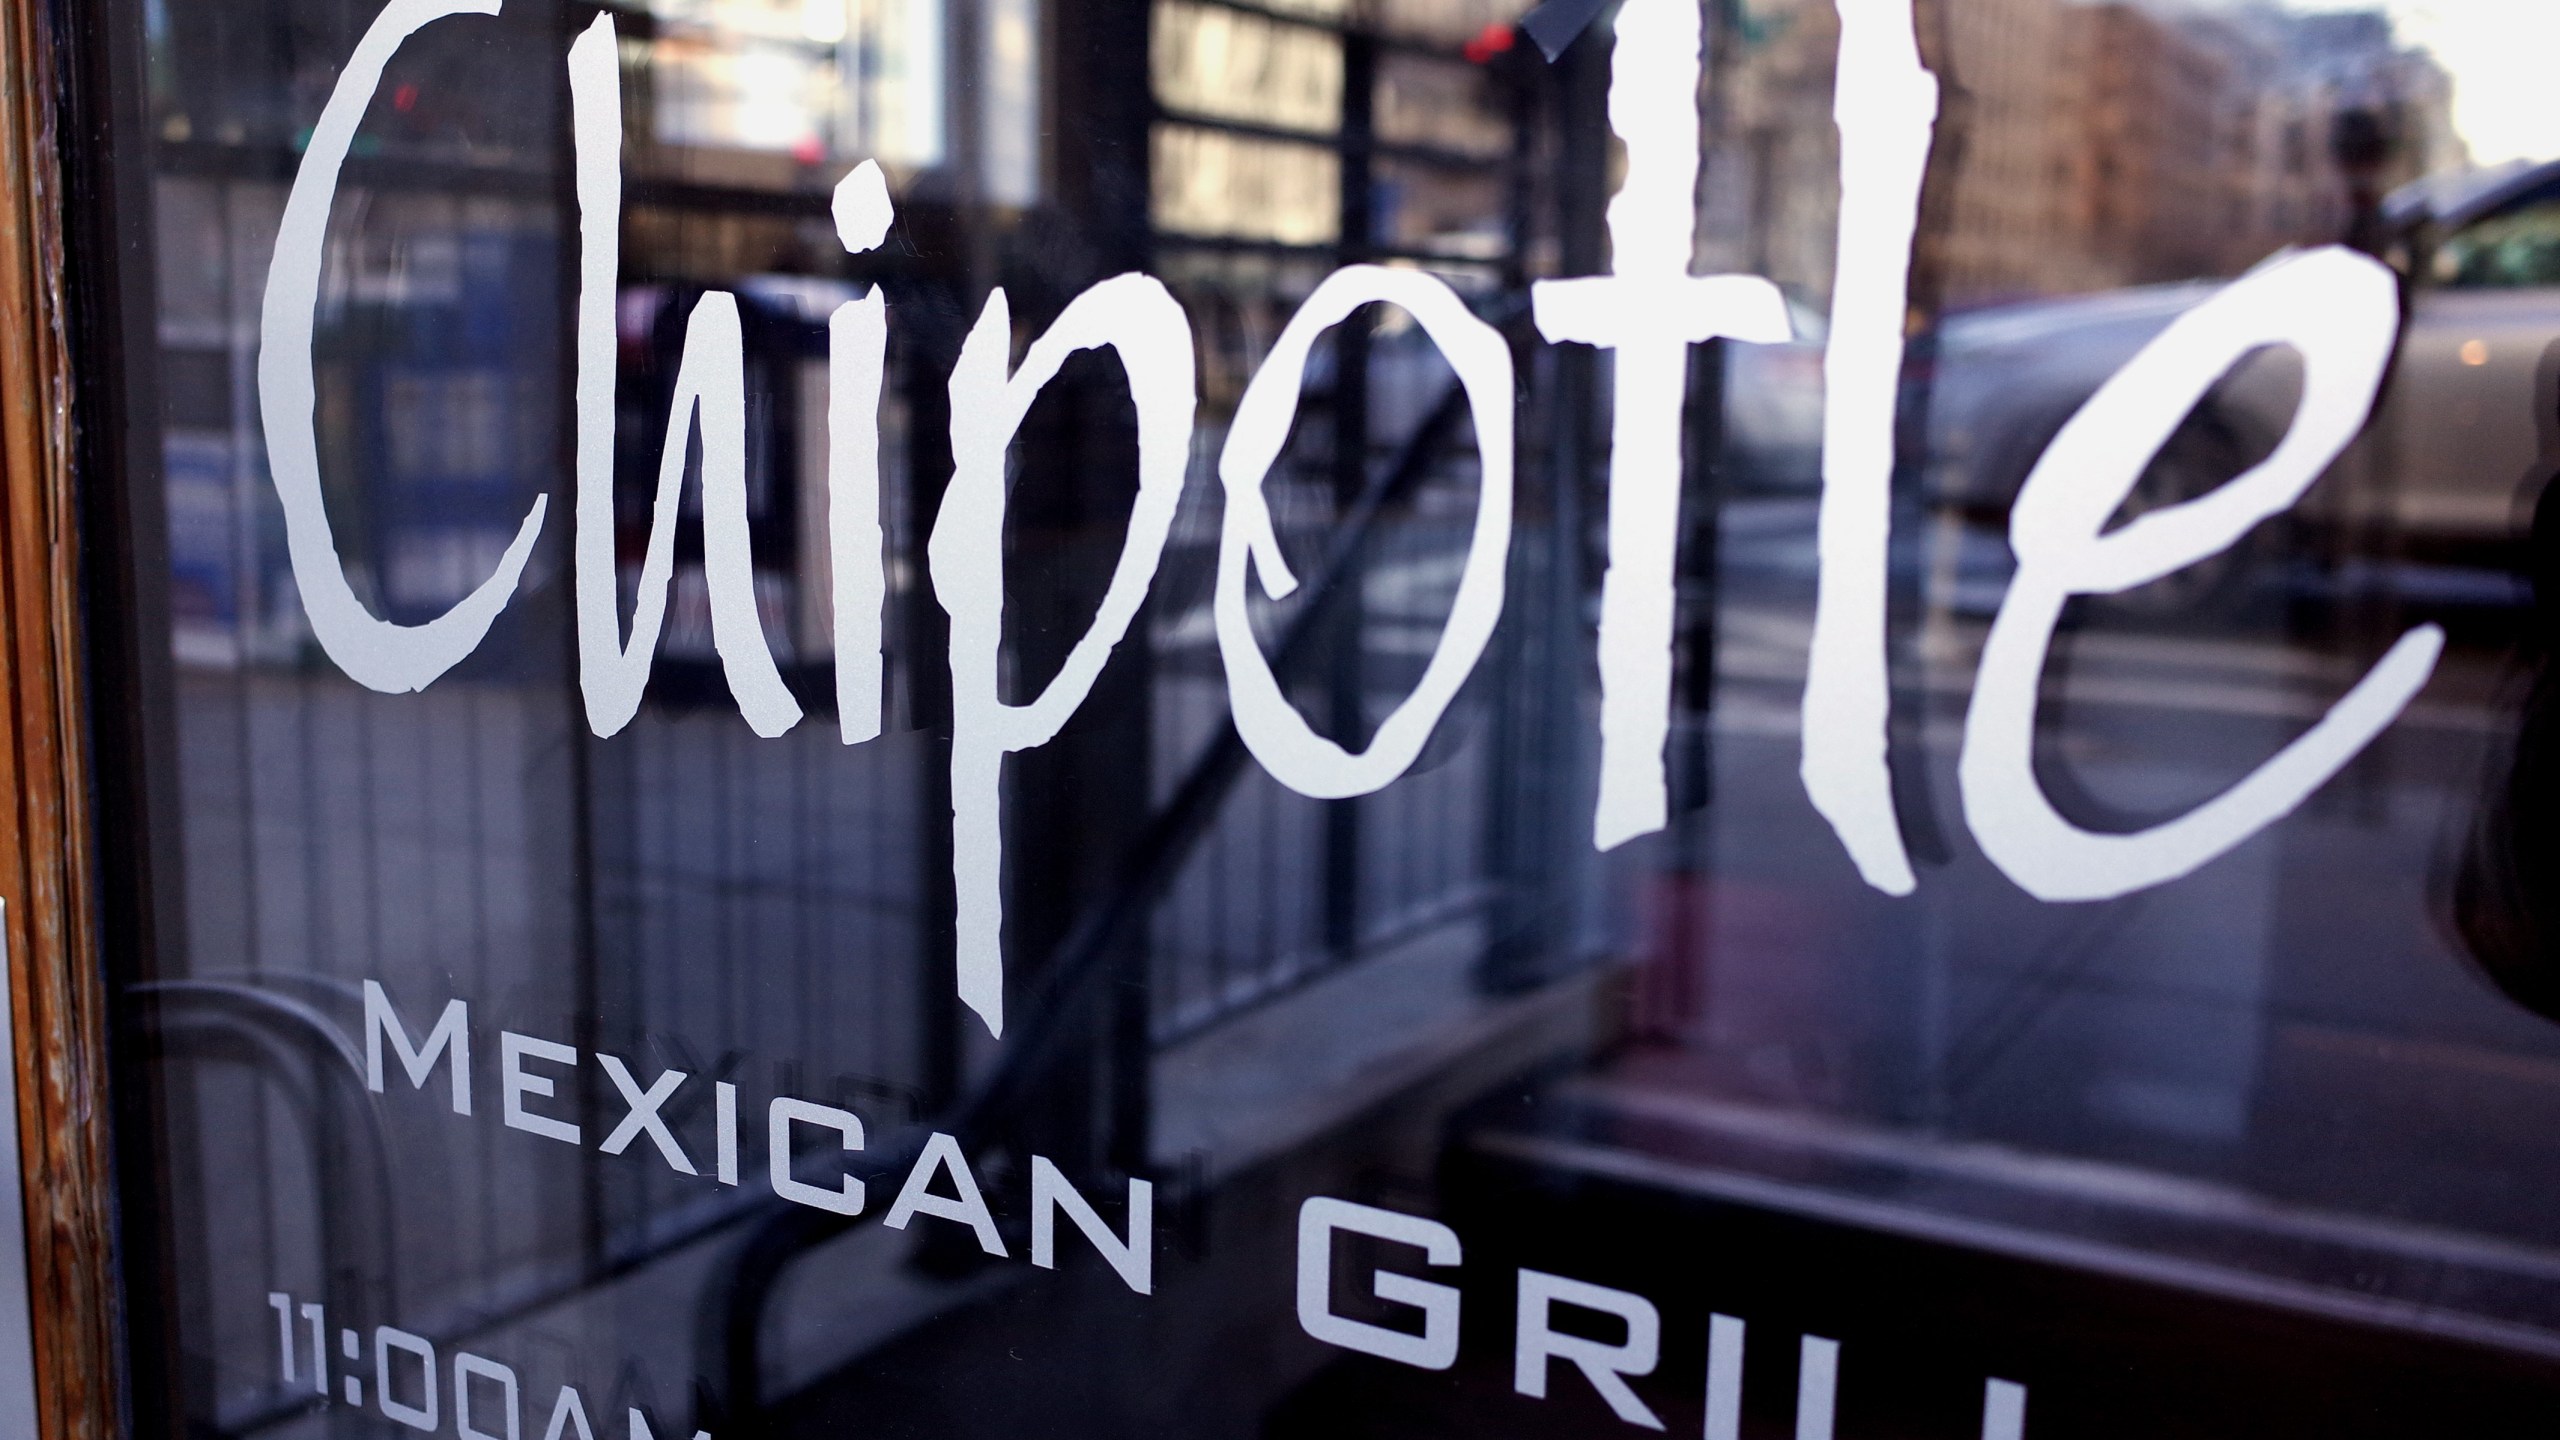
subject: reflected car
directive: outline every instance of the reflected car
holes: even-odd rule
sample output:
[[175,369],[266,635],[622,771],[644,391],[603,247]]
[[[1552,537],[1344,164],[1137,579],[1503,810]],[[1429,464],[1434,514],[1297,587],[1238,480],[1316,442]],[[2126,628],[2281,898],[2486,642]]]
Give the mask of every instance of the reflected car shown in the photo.
[[[2552,469],[2560,377],[2560,162],[2408,186],[2385,203],[2393,263],[2403,276],[2405,323],[2394,368],[2364,442],[2342,465],[2356,468],[2357,495],[2314,492],[2295,517],[2310,525],[2355,523],[2389,535],[2399,554],[2461,564],[2509,565],[2524,535],[2534,497]],[[1976,523],[1999,523],[2052,436],[2103,382],[2176,318],[2220,287],[2197,281],[1984,309],[1945,320],[1922,366],[1930,499]],[[2135,511],[2192,495],[2227,479],[2273,450],[2299,402],[2299,362],[2272,350],[2247,359],[2206,397],[2148,472],[2129,506]]]
[[1827,316],[1792,293],[1786,297],[1793,339],[1778,345],[1731,344],[1720,347],[1724,357],[1722,454],[1728,488],[1741,494],[1814,494],[1821,482]]

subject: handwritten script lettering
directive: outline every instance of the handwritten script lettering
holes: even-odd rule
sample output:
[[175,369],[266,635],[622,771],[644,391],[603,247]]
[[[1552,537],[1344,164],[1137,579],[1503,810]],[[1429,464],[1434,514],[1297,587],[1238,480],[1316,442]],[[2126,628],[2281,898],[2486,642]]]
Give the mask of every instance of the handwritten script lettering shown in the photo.
[[[1217,467],[1226,498],[1214,612],[1230,707],[1242,739],[1278,782],[1319,799],[1374,793],[1411,767],[1496,630],[1511,539],[1513,366],[1507,346],[1443,281],[1422,272],[1351,265],[1319,285],[1250,381]],[[2019,568],[1985,645],[1958,768],[1967,822],[1991,860],[2029,893],[2053,902],[2117,896],[2189,874],[2287,815],[2397,719],[2431,674],[2444,642],[2435,627],[2415,628],[2311,730],[2214,800],[2135,835],[2086,832],[2055,812],[2030,765],[2036,691],[2060,609],[2074,596],[2127,590],[2208,558],[2298,499],[2364,426],[2399,330],[2392,274],[2375,260],[2335,247],[2289,256],[2232,285],[2150,343],[2065,426],[2030,475],[2011,518]],[[1084,701],[1151,588],[1183,486],[1194,432],[1195,366],[1188,316],[1160,281],[1131,273],[1085,290],[1013,368],[1007,297],[992,294],[950,378],[954,473],[929,537],[930,583],[951,620],[953,846],[959,995],[996,1035],[1004,1028],[1001,781],[1003,757],[1049,743]],[[1609,208],[1610,273],[1534,285],[1534,321],[1546,339],[1615,353],[1607,557],[1598,626],[1600,759],[1592,838],[1604,850],[1664,827],[1686,349],[1714,339],[1769,345],[1791,338],[1785,303],[1764,277],[1690,275],[1699,158],[1700,0],[1625,0],[1617,16],[1607,120],[1625,148],[1625,177]],[[1294,589],[1261,490],[1297,412],[1303,369],[1319,332],[1373,301],[1404,308],[1439,347],[1465,389],[1481,454],[1479,511],[1450,616],[1418,685],[1358,755],[1319,735],[1292,709],[1246,623],[1248,574],[1276,599]],[[1820,582],[1802,711],[1801,782],[1866,882],[1891,895],[1916,888],[1887,769],[1886,564],[1908,272],[1939,96],[1914,40],[1912,0],[1835,0],[1842,20],[1834,112],[1842,140],[1840,240],[1826,355]],[[762,638],[748,557],[743,343],[734,295],[706,293],[688,319],[628,639],[621,615],[611,495],[622,122],[614,19],[601,15],[568,51],[581,253],[576,325],[575,602],[581,686],[592,731],[611,736],[637,713],[664,619],[687,449],[699,437],[706,581],[715,647],[742,716],[759,736],[780,736],[803,718]],[[475,650],[516,590],[549,510],[538,497],[494,573],[441,617],[408,627],[369,614],[342,571],[323,501],[314,426],[313,327],[327,222],[354,133],[393,53],[434,19],[498,13],[501,0],[390,0],[355,48],[314,130],[289,196],[269,271],[258,374],[263,422],[296,582],[317,643],[354,681],[390,694],[421,690]],[[1027,705],[1000,700],[1006,453],[1031,400],[1074,351],[1109,348],[1125,371],[1139,421],[1139,495],[1103,602],[1054,680]],[[829,323],[828,542],[841,740],[856,745],[880,734],[883,577],[878,411],[890,310],[878,291],[840,307]],[[2306,395],[2275,454],[2215,491],[2099,533],[2152,457],[2207,388],[2255,346],[2299,351]],[[895,217],[879,167],[865,161],[836,190],[836,229],[848,253],[877,248]],[[399,1054],[417,1079],[438,1051]]]

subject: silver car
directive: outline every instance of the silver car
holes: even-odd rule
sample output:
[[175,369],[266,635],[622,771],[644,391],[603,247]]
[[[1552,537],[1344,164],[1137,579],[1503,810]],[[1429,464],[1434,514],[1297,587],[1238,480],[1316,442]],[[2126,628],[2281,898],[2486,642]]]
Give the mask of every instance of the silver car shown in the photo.
[[[2409,186],[2385,203],[2393,264],[2403,273],[2406,320],[2398,357],[2367,433],[2291,518],[2354,550],[2385,542],[2398,557],[2504,569],[2511,564],[2542,482],[2560,465],[2553,434],[2560,417],[2560,162]],[[1980,310],[1946,320],[1912,400],[1927,413],[1929,496],[1940,506],[1977,522],[2000,523],[2032,465],[2063,422],[2118,368],[2172,320],[2218,288],[2200,281]],[[2209,489],[2272,450],[2299,399],[2299,364],[2273,350],[2246,360],[2209,395],[2157,460],[2130,504],[2142,509]]]

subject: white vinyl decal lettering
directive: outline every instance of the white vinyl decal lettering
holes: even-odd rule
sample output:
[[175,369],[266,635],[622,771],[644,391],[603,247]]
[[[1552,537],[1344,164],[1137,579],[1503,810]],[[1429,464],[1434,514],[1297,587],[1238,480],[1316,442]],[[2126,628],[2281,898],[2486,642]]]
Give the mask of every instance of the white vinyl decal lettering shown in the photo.
[[[1501,617],[1513,511],[1513,365],[1500,333],[1474,316],[1446,283],[1418,271],[1363,265],[1339,269],[1322,282],[1284,328],[1238,405],[1218,466],[1226,498],[1214,610],[1216,632],[1238,735],[1278,781],[1303,795],[1328,799],[1370,794],[1392,783],[1413,764],[1485,649]],[[1300,399],[1304,369],[1317,336],[1371,301],[1396,304],[1410,313],[1443,352],[1467,394],[1482,465],[1477,518],[1446,626],[1414,692],[1379,725],[1368,749],[1355,756],[1313,730],[1291,704],[1259,647],[1251,626],[1246,586],[1249,565],[1273,599],[1290,596],[1297,583],[1280,550],[1262,483],[1284,448]]]
[[1834,1440],[1841,1345],[1834,1339],[1808,1334],[1800,1337],[1795,1440]]
[[[1329,799],[1374,794],[1408,772],[1492,640],[1504,603],[1515,484],[1515,363],[1505,338],[1423,270],[1358,265],[1327,276],[1287,325],[1242,395],[1217,465],[1225,499],[1212,617],[1238,736],[1272,776],[1300,794]],[[2072,598],[2137,588],[2215,554],[2299,498],[2362,428],[2398,337],[2394,277],[2376,261],[2335,248],[2279,258],[2180,318],[2095,393],[2041,457],[2012,510],[2018,570],[1985,643],[1958,770],[1965,817],[1988,857],[2029,893],[2051,902],[2111,898],[2186,875],[2289,813],[2397,719],[2431,674],[2446,641],[2437,626],[2413,628],[2314,726],[2232,787],[2180,817],[2130,834],[2087,831],[2058,814],[2032,774],[2037,690],[2055,629]],[[999,1038],[1006,1022],[1001,794],[1005,756],[1049,744],[1088,697],[1134,620],[1162,561],[1187,471],[1197,400],[1192,331],[1177,299],[1154,277],[1125,273],[1078,295],[1012,368],[1013,318],[1004,290],[991,294],[949,377],[953,474],[926,542],[930,585],[949,622],[956,993]],[[1615,19],[1607,123],[1624,144],[1624,177],[1608,207],[1609,273],[1537,282],[1531,295],[1540,334],[1613,352],[1607,551],[1598,618],[1599,754],[1592,840],[1603,851],[1665,826],[1687,365],[1694,344],[1789,340],[1785,299],[1757,275],[1695,275],[1704,27],[1699,0],[1624,0]],[[1915,889],[1891,783],[1886,602],[1897,417],[1920,198],[1935,135],[1940,87],[1918,50],[1912,0],[1834,0],[1841,28],[1833,105],[1841,146],[1837,269],[1825,355],[1818,582],[1801,713],[1801,783],[1868,885],[1897,896]],[[1481,473],[1477,511],[1452,604],[1420,677],[1359,754],[1316,732],[1290,702],[1252,630],[1249,583],[1280,600],[1296,589],[1264,488],[1298,410],[1316,337],[1370,302],[1403,307],[1445,355],[1468,400]],[[763,634],[748,517],[745,340],[736,296],[705,292],[688,313],[638,572],[623,573],[614,506],[623,115],[615,22],[599,15],[567,51],[580,248],[575,320],[574,603],[582,698],[594,734],[614,736],[637,716],[668,613],[682,482],[699,448],[704,574],[713,642],[741,713],[758,736],[780,736],[803,717]],[[440,618],[410,627],[368,613],[334,547],[316,456],[313,338],[330,213],[355,133],[393,54],[436,18],[499,14],[499,0],[389,0],[350,56],[312,133],[281,218],[263,308],[258,396],[295,579],[317,643],[358,683],[391,693],[421,689],[473,651],[519,584],[548,505],[537,498],[494,573]],[[1055,674],[1019,705],[1004,699],[1004,535],[1011,447],[1036,397],[1077,351],[1115,351],[1138,416],[1137,496],[1104,597]],[[881,735],[888,575],[880,476],[889,304],[877,286],[829,316],[825,526],[840,739],[852,745]],[[2104,529],[2184,416],[2249,350],[2277,344],[2302,352],[2306,395],[2271,458],[2207,494]],[[416,1086],[446,1057],[455,1110],[469,1114],[469,1033],[457,1008],[414,1046],[377,986],[367,988],[367,1080],[381,1089],[385,1042]],[[878,249],[896,218],[883,171],[866,161],[841,178],[831,204],[838,244],[851,255]],[[606,1074],[632,1105],[605,1148],[647,1138],[679,1172],[692,1167],[659,1112],[677,1076],[641,1089],[616,1060]],[[577,1127],[524,1108],[551,1084],[521,1068],[561,1049],[511,1035],[500,1072],[509,1125],[572,1140]],[[735,1086],[715,1080],[712,1173],[727,1186],[740,1176]]]
[[262,307],[258,386],[265,446],[285,525],[289,562],[313,636],[330,659],[361,685],[390,694],[421,690],[474,651],[517,588],[547,513],[548,497],[537,497],[493,574],[444,614],[420,626],[403,626],[373,616],[350,588],[323,499],[315,426],[314,325],[329,220],[344,160],[389,59],[413,32],[446,15],[498,15],[500,0],[390,0],[355,47],[313,129],[279,223]]
[[681,485],[699,414],[704,565],[714,645],[740,710],[755,733],[770,738],[789,730],[803,715],[775,667],[758,618],[746,508],[746,417],[743,338],[735,296],[717,290],[702,295],[689,318],[676,378],[629,643],[622,642],[613,490],[622,128],[619,69],[612,16],[600,15],[569,52],[581,251],[577,312],[575,561],[580,677],[590,727],[599,737],[616,734],[633,719],[641,702],[665,617]]
[[[951,619],[949,645],[953,690],[952,793],[959,995],[998,1036],[1003,1026],[1000,774],[1004,755],[1048,743],[1090,693],[1114,647],[1125,637],[1159,565],[1183,485],[1196,403],[1193,344],[1187,318],[1171,294],[1153,277],[1128,273],[1099,283],[1077,296],[1008,376],[1012,328],[1006,295],[997,289],[965,342],[949,383],[954,471],[928,541],[929,569],[937,598]],[[1035,397],[1074,352],[1111,347],[1124,367],[1137,418],[1139,486],[1120,555],[1094,619],[1048,684],[1026,705],[1002,700],[1003,544],[1008,450]]]
[[543,1440],[568,1440],[572,1426],[577,1440],[596,1440],[595,1433],[590,1423],[580,1394],[573,1386],[563,1386],[558,1392],[550,1419],[544,1433]]
[[438,1058],[447,1057],[452,1113],[471,1115],[470,1039],[468,1005],[459,999],[450,1000],[423,1041],[413,1043],[380,982],[367,978],[363,983],[368,1088],[378,1093],[384,1090],[383,1050],[386,1039],[413,1087],[423,1089]]
[[849,1217],[863,1212],[866,1188],[862,1181],[847,1175],[834,1190],[797,1179],[795,1173],[794,1127],[802,1125],[836,1132],[843,1152],[857,1152],[864,1147],[864,1129],[858,1117],[842,1109],[788,1097],[776,1097],[768,1110],[768,1150],[769,1180],[776,1195],[789,1201]]
[[1900,832],[1888,767],[1887,574],[1896,417],[1904,347],[1911,252],[1938,104],[1938,84],[1918,55],[1911,0],[1837,0],[1841,28],[1834,111],[1841,144],[1841,198],[1833,305],[1826,351],[1822,494],[1818,520],[1819,589],[1801,713],[1801,777],[1809,798],[1837,834],[1867,884],[1892,895],[1908,895],[1917,884]]
[[[1534,1398],[1545,1398],[1552,1360],[1565,1360],[1579,1370],[1622,1422],[1658,1430],[1665,1428],[1660,1418],[1627,1384],[1628,1378],[1650,1375],[1659,1361],[1660,1317],[1657,1308],[1644,1297],[1617,1289],[1525,1268],[1519,1271],[1515,1343],[1515,1392]],[[1624,1330],[1623,1338],[1613,1343],[1555,1329],[1553,1308],[1560,1304],[1617,1318]]]
[[505,1125],[573,1145],[581,1142],[581,1129],[575,1124],[533,1112],[526,1105],[527,1098],[556,1098],[558,1080],[525,1069],[527,1059],[574,1067],[579,1063],[579,1053],[574,1047],[512,1032],[501,1032],[501,1085],[503,1118]]
[[667,1070],[643,1090],[620,1058],[599,1052],[597,1059],[620,1097],[630,1108],[623,1120],[616,1125],[599,1148],[606,1154],[620,1154],[634,1139],[647,1134],[669,1166],[678,1173],[692,1175],[699,1173],[665,1122],[662,1109],[678,1087],[689,1077],[683,1071]]
[[1128,1181],[1128,1233],[1125,1239],[1115,1234],[1049,1157],[1034,1154],[1031,1161],[1032,1263],[1039,1268],[1056,1267],[1056,1218],[1062,1211],[1134,1293],[1152,1294],[1153,1224],[1153,1184],[1135,1176]]
[[[434,1345],[416,1334],[389,1326],[377,1326],[373,1335],[377,1405],[385,1416],[412,1429],[433,1432],[439,1427],[440,1378]],[[394,1386],[394,1352],[417,1361],[419,1401],[413,1405],[396,1397],[400,1387]]]
[[[454,1418],[458,1440],[520,1440],[520,1385],[515,1371],[509,1366],[469,1352],[456,1353],[452,1369],[454,1396]],[[486,1417],[488,1406],[481,1404],[476,1418],[474,1379],[489,1382],[501,1398],[498,1404],[500,1428],[492,1430],[478,1424],[478,1417]]]
[[1606,571],[1599,624],[1601,753],[1593,841],[1603,851],[1665,826],[1668,810],[1665,758],[1671,700],[1683,408],[1690,345],[1720,338],[1779,344],[1791,336],[1783,297],[1769,281],[1751,276],[1690,276],[1701,147],[1696,102],[1701,73],[1701,15],[1697,0],[1628,0],[1617,17],[1608,108],[1611,128],[1625,145],[1625,178],[1608,209],[1612,274],[1535,284],[1535,323],[1548,340],[1610,347],[1615,353]]
[[1461,1292],[1455,1287],[1384,1269],[1371,1272],[1370,1291],[1377,1299],[1416,1308],[1422,1315],[1421,1333],[1350,1318],[1334,1311],[1332,1298],[1333,1238],[1339,1232],[1362,1234],[1421,1249],[1426,1264],[1443,1269],[1460,1265],[1463,1247],[1456,1232],[1438,1221],[1319,1195],[1302,1202],[1298,1223],[1295,1307],[1302,1330],[1319,1341],[1424,1369],[1448,1370],[1458,1357]]
[[[970,1227],[985,1253],[1002,1259],[1007,1253],[971,1167],[955,1136],[935,1131],[929,1138],[882,1223],[887,1228],[904,1230],[917,1215],[952,1221]],[[948,1196],[935,1193],[931,1186],[936,1176],[948,1173],[956,1194]]]
[[[883,612],[887,595],[880,504],[879,411],[884,381],[887,335],[886,298],[875,285],[871,294],[839,306],[829,319],[828,535],[832,573],[833,633],[840,737],[848,746],[878,737],[882,727],[883,679]],[[879,164],[866,160],[845,176],[833,194],[833,214],[840,242],[847,252],[860,255],[882,244],[894,214]]]
[[[1986,641],[1965,726],[1959,776],[1966,817],[1985,853],[2024,890],[2048,902],[2113,898],[2188,874],[2292,811],[2394,721],[2431,675],[2446,638],[2433,624],[2410,630],[2314,727],[2222,794],[2173,820],[2130,834],[2099,833],[2074,825],[2055,810],[2032,773],[2035,714],[2044,659],[2065,606],[2075,596],[2116,594],[2160,579],[2232,545],[2254,526],[2292,505],[2360,431],[2390,360],[2399,328],[2396,278],[2377,261],[2334,246],[2277,261],[2239,280],[2176,320],[2098,391],[2063,428],[2032,470],[2011,513],[2011,541],[2019,566]],[[2267,460],[2203,496],[2155,510],[2102,534],[2150,462],[2217,379],[2255,349],[2290,345],[2304,364],[2303,399],[2285,436]]]

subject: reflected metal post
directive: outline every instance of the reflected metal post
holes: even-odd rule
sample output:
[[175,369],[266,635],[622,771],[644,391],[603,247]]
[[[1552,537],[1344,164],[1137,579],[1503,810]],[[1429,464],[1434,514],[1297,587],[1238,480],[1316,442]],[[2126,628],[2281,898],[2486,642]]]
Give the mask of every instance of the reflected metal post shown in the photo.
[[[1492,825],[1500,908],[1480,983],[1495,994],[1533,990],[1567,966],[1574,935],[1573,883],[1589,866],[1587,833],[1570,818],[1589,802],[1580,686],[1554,677],[1582,674],[1591,661],[1582,615],[1588,590],[1589,494],[1600,483],[1593,426],[1600,384],[1596,352],[1585,346],[1542,347],[1534,386],[1545,397],[1536,422],[1550,463],[1522,466],[1524,483],[1543,475],[1547,519],[1542,547],[1521,546],[1523,574],[1513,650],[1522,680],[1497,702],[1505,713],[1518,708],[1518,736],[1504,758],[1510,777],[1499,784]],[[1586,33],[1543,69],[1541,129],[1554,140],[1545,154],[1545,193],[1560,274],[1593,274],[1606,267],[1607,137],[1604,119],[1609,64],[1604,32]],[[1537,146],[1526,116],[1520,140],[1524,173]]]
[[[601,904],[597,769],[594,738],[585,719],[575,616],[563,603],[558,625],[563,661],[561,696],[570,798],[572,1042],[581,1052],[596,1052],[602,1040]],[[580,256],[570,238],[578,233],[580,212],[573,166],[561,165],[553,175],[557,332],[575,335]],[[609,1234],[601,1155],[581,1147],[578,1156],[580,1266],[591,1281],[604,1273]],[[560,475],[575,474],[576,349],[563,345],[556,363],[554,462]],[[591,1068],[581,1067],[572,1083],[580,1133],[596,1133],[602,1111]],[[563,55],[577,35],[577,15],[564,6],[554,20],[552,41]],[[572,128],[567,84],[554,84],[551,95],[557,133],[566,136]],[[628,821],[614,827],[617,834],[630,834]],[[621,873],[632,873],[627,859]]]
[[1669,865],[1656,880],[1660,939],[1640,979],[1636,1022],[1647,1034],[1671,1040],[1701,1017],[1707,944],[1711,933],[1715,828],[1709,813],[1715,797],[1716,736],[1712,717],[1718,682],[1718,623],[1722,608],[1725,403],[1729,340],[1714,340],[1692,348],[1683,432],[1684,483],[1680,509],[1680,567],[1676,572],[1673,727],[1669,739]]
[[[1015,756],[1007,766],[1004,942],[1014,996],[1047,982],[1037,972],[1067,945],[1080,920],[1114,885],[1123,858],[1144,841],[1147,810],[1118,802],[1153,793],[1151,732],[1159,673],[1152,646],[1126,643],[1115,650],[1085,700],[1051,743]],[[1055,225],[1081,238],[1080,255],[1053,270],[1036,270],[1010,245],[1002,274],[1029,332],[1043,330],[1074,294],[1116,275],[1153,271],[1155,260],[1150,196],[1149,10],[1106,0],[1052,0],[1046,7],[1056,44],[1041,70],[1042,106],[1051,117],[1040,215],[1025,226]],[[1008,613],[1004,645],[1024,684],[1056,672],[1084,628],[1035,617],[1089,615],[1113,572],[1131,521],[1138,439],[1129,377],[1107,353],[1074,359],[1033,401],[1016,439],[1006,529]],[[1047,1155],[1081,1178],[1110,1163],[1140,1174],[1145,1165],[1152,1070],[1148,951],[1143,927],[1131,927],[1107,945],[1108,988],[1063,1018],[1062,1061],[1044,1086],[1001,1121],[1002,1140]],[[1009,1028],[1008,1051],[1024,1041]]]
[[[951,724],[947,617],[920,579],[900,581],[896,591],[902,644],[896,667],[906,687],[909,719],[920,741],[915,747],[913,848],[919,916],[915,990],[920,1104],[925,1113],[940,1113],[961,1092],[963,1015],[957,999],[954,914],[950,771]],[[931,355],[923,354],[915,337],[891,326],[892,370],[904,392],[909,416],[906,447],[907,516],[935,515],[951,472],[948,390],[941,374],[957,349],[956,335],[936,333]],[[926,574],[929,524],[912,522],[904,527],[901,572],[910,578]]]
[[[1365,31],[1348,27],[1342,34],[1342,107],[1338,148],[1340,197],[1336,263],[1350,266],[1370,259],[1376,239],[1374,158],[1377,40]],[[1368,487],[1369,363],[1374,316],[1366,308],[1345,319],[1334,331],[1334,381],[1332,401],[1332,492],[1337,515],[1347,513]],[[1350,963],[1360,943],[1361,801],[1341,798],[1327,803],[1324,810],[1321,916],[1323,946],[1334,964]],[[1337,743],[1352,747],[1366,738],[1365,625],[1360,584],[1349,583],[1337,601],[1327,675],[1328,729]]]
[[[1710,863],[1711,827],[1688,818],[1713,803],[1715,740],[1711,717],[1717,687],[1718,621],[1722,610],[1723,522],[1727,490],[1726,455],[1727,381],[1732,341],[1719,338],[1690,348],[1682,453],[1683,475],[1679,554],[1687,562],[1676,573],[1675,729],[1670,804],[1677,867],[1685,875],[1704,875]],[[1714,143],[1728,127],[1725,112],[1736,40],[1725,9],[1710,4],[1702,17],[1704,80],[1700,125],[1706,137],[1705,165],[1715,165],[1724,151]],[[1686,930],[1690,909],[1683,903],[1676,924]]]
[[[1097,245],[1105,271],[1156,271],[1151,135],[1155,114],[1151,85],[1152,8],[1112,0],[1053,0],[1058,33],[1080,36],[1079,44],[1062,46],[1051,79],[1056,116],[1055,201]],[[1154,1064],[1154,967],[1147,926],[1131,924],[1109,943],[1110,986],[1095,1038],[1095,1067],[1105,1128],[1091,1158],[1103,1169],[1136,1178],[1150,1174]],[[1095,701],[1119,699],[1106,782],[1130,782],[1138,793],[1155,794],[1159,782],[1153,766],[1156,695],[1164,674],[1152,645],[1128,644],[1111,661],[1121,681],[1096,686]],[[1142,816],[1113,836],[1122,857],[1144,851],[1151,831]],[[1107,865],[1094,875],[1104,888],[1115,884],[1119,867]],[[1072,918],[1050,948],[1063,946],[1076,928]],[[1116,423],[1120,401],[1096,399]],[[1077,920],[1094,904],[1089,889],[1076,906]]]

